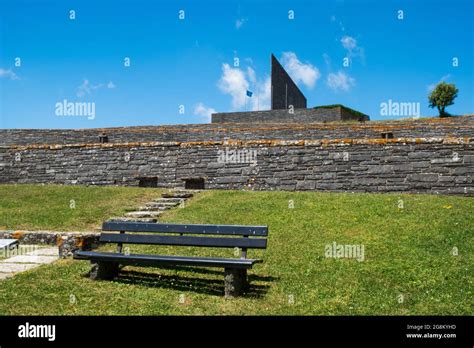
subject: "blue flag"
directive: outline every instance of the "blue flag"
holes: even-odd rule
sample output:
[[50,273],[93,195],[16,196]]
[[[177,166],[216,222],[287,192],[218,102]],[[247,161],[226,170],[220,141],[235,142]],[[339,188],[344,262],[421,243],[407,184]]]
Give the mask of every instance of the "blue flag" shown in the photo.
[[248,97],[252,97],[253,93],[254,92],[252,92],[248,90],[247,89],[246,94]]

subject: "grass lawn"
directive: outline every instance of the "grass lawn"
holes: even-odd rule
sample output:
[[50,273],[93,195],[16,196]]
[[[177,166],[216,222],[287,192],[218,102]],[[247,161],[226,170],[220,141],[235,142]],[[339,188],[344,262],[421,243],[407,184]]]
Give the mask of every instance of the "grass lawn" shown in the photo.
[[[462,197],[421,195],[353,194],[293,192],[204,191],[191,200],[187,208],[169,211],[162,220],[188,223],[267,224],[270,230],[268,248],[264,251],[249,251],[249,257],[265,259],[250,271],[251,290],[244,298],[223,299],[223,277],[221,269],[162,269],[126,267],[115,281],[92,281],[85,276],[90,267],[87,261],[62,260],[0,282],[0,313],[11,315],[102,315],[211,315],[218,314],[251,315],[429,315],[472,315],[474,311],[473,299],[473,261],[474,199]],[[334,242],[341,244],[364,245],[364,260],[325,258],[325,246]],[[163,252],[210,255],[209,251],[185,248],[130,246],[131,252]],[[33,187],[28,200],[40,200],[49,207],[58,207],[49,199],[63,196],[49,195],[50,187]],[[66,226],[65,215],[59,214],[54,222],[55,226]],[[232,250],[216,250],[215,255],[232,255]],[[94,198],[111,188],[96,188]],[[116,206],[129,202],[129,198],[115,202]],[[403,209],[399,209],[399,199],[403,200]],[[95,224],[103,218],[97,213]],[[116,198],[128,196],[116,193]],[[295,207],[289,208],[290,199]],[[22,223],[18,216],[15,223]]]
[[123,216],[127,209],[136,208],[150,199],[160,197],[162,190],[127,187],[64,186],[56,185],[0,185],[0,229],[48,230],[65,231],[91,231],[101,226],[101,222],[111,217]]

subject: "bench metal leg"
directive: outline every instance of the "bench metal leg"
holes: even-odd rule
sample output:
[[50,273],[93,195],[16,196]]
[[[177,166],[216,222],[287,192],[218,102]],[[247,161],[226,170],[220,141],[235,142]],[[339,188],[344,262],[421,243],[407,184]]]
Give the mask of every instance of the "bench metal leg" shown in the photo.
[[94,280],[111,280],[118,275],[119,269],[119,264],[115,262],[92,262],[92,268],[90,272],[90,278]]
[[232,297],[239,296],[242,292],[248,288],[247,271],[246,269],[229,268],[225,268],[224,274],[225,292],[225,297]]

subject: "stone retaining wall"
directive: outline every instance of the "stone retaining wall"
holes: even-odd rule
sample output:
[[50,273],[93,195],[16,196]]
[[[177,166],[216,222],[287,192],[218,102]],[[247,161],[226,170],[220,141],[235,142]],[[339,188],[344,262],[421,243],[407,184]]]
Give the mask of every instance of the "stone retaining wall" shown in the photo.
[[228,139],[243,140],[266,139],[264,140],[319,139],[356,138],[381,138],[382,133],[391,132],[395,138],[402,137],[462,137],[466,136],[474,137],[474,116],[464,116],[439,119],[441,118],[395,121],[373,121],[362,123],[317,123],[303,124],[299,123],[279,124],[256,124],[252,122],[245,124],[223,123],[163,126],[127,127],[69,130],[39,129],[0,129],[0,146],[39,144],[70,144],[93,143],[99,142],[99,135],[103,133],[107,134],[109,143],[147,142],[165,142],[174,141],[178,142],[201,141],[220,141]]
[[474,142],[472,138],[431,137],[425,138],[365,139],[269,140],[188,142],[101,144],[42,145],[13,146],[0,148],[0,183],[38,183],[116,185],[138,185],[139,177],[157,177],[158,187],[181,187],[183,178],[205,178],[205,188],[226,189],[278,190],[307,190],[363,192],[413,192],[472,195],[474,191],[472,178],[474,173]]

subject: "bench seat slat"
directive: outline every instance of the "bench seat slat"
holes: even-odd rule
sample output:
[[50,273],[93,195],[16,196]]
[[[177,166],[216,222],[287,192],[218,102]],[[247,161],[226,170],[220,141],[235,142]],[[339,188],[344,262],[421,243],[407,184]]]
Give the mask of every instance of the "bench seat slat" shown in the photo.
[[247,238],[213,237],[189,236],[152,235],[140,234],[128,234],[106,233],[102,233],[100,237],[100,242],[111,243],[138,244],[165,245],[180,246],[218,247],[231,248],[244,248],[265,249],[267,244],[267,240],[262,238]]
[[103,231],[116,231],[139,232],[157,232],[168,233],[199,234],[222,235],[232,235],[255,236],[259,236],[263,237],[268,235],[268,226],[253,226],[231,225],[218,225],[196,224],[180,224],[158,223],[130,222],[112,222],[104,222],[102,228]]
[[155,255],[133,254],[126,255],[117,253],[82,251],[76,251],[74,254],[74,259],[97,261],[117,262],[123,265],[152,266],[171,264],[176,265],[189,265],[205,267],[215,267],[224,268],[228,267],[235,268],[242,268],[247,269],[252,268],[253,264],[262,262],[262,260],[254,259],[243,259],[221,258],[199,257],[178,256],[164,255]]

